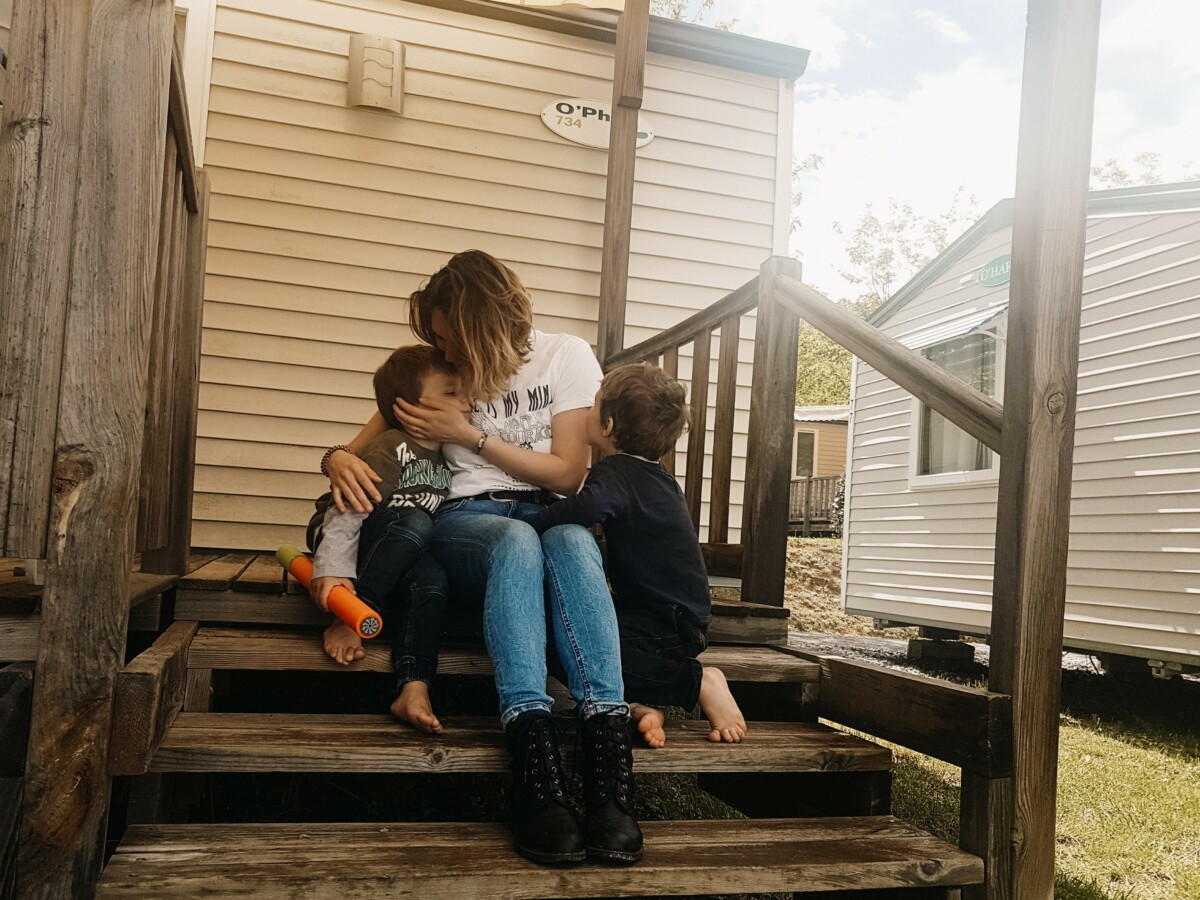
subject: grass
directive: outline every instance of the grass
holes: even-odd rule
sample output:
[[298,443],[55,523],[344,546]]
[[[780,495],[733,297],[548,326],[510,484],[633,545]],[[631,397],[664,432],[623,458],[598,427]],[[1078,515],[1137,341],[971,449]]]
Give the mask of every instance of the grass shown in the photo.
[[[1063,709],[1060,736],[1055,897],[1061,900],[1196,900],[1200,895],[1200,683],[1192,680],[1125,679],[1079,670],[1063,672]],[[959,771],[938,761],[896,747],[893,793],[894,814],[952,842],[957,842]],[[844,616],[838,609],[836,567],[841,565],[839,543],[792,539],[789,556],[789,574],[794,561],[812,560],[817,575],[788,588],[794,628],[832,633],[844,618],[850,628],[836,633],[869,634],[869,621]],[[825,591],[812,589],[814,580],[828,585]]]

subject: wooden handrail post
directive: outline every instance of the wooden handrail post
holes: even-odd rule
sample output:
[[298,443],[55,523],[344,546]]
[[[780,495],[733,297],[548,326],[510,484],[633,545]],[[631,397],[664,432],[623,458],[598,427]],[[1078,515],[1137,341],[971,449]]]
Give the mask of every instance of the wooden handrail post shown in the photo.
[[612,114],[608,157],[597,341],[598,357],[602,362],[623,348],[636,156],[636,138],[639,112],[642,102],[649,23],[649,0],[628,0],[618,20],[614,61]]
[[1100,9],[1100,0],[1030,0],[1024,63],[1014,211],[1010,303],[993,590],[990,689],[1013,696],[1015,766],[1012,799],[1011,856],[987,861],[991,870],[1012,861],[1011,893],[1004,895],[988,887],[987,898],[1043,899],[1053,895],[1058,735],[1061,696],[1061,670],[1083,271]]
[[[107,764],[114,686],[124,655],[133,557],[137,477],[141,458],[149,334],[146,325],[152,298],[173,27],[170,2],[96,2],[50,0],[24,4],[13,25],[19,30],[36,27],[15,42],[33,50],[24,61],[48,69],[38,74],[46,108],[73,109],[73,118],[28,122],[46,150],[42,171],[21,186],[21,200],[52,220],[61,184],[74,198],[74,215],[47,231],[44,250],[17,259],[20,266],[50,265],[25,279],[26,284],[55,271],[56,293],[46,299],[62,308],[37,312],[62,322],[62,369],[53,444],[45,459],[51,470],[45,578],[15,895],[30,899],[92,896],[103,863],[109,786]],[[74,166],[48,168],[59,161],[58,140],[78,148]]]
[[795,312],[775,300],[775,278],[781,274],[799,281],[802,269],[798,260],[786,257],[771,257],[761,267],[748,435],[742,542],[746,547],[741,598],[752,602],[782,606],[786,568],[789,490],[798,344],[799,318]]

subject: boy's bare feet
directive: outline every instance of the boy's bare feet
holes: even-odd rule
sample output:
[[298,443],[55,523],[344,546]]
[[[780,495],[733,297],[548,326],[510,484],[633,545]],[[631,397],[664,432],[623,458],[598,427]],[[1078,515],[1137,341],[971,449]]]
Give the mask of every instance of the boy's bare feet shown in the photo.
[[630,717],[634,722],[638,733],[647,746],[656,749],[663,747],[666,743],[665,726],[665,716],[661,710],[636,703],[630,703]]
[[702,711],[713,727],[707,739],[713,742],[741,742],[747,730],[746,722],[728,686],[727,680],[722,671],[716,668],[705,666],[703,672],[699,700]]
[[325,631],[323,640],[325,652],[335,661],[343,665],[348,665],[362,659],[365,655],[361,639],[356,632],[340,620],[335,620]]
[[391,712],[398,719],[409,724],[422,731],[433,734],[442,733],[443,727],[433,712],[428,685],[420,681],[408,681],[403,687],[400,694],[391,706]]

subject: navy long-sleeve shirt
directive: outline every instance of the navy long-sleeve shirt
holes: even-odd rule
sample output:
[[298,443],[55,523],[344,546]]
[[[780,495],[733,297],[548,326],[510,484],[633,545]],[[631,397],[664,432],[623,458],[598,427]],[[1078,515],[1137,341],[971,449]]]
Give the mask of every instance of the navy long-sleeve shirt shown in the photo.
[[600,460],[592,468],[581,491],[544,509],[528,522],[540,533],[560,524],[602,525],[606,540],[608,569],[617,609],[654,608],[666,603],[680,605],[702,626],[711,619],[711,602],[707,573],[700,547],[679,485],[659,462],[619,453]]

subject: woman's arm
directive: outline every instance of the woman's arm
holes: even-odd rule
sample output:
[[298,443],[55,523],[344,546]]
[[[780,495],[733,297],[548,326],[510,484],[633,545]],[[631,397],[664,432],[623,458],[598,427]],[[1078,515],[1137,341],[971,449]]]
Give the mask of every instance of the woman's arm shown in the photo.
[[385,431],[387,426],[381,414],[377,411],[349,444],[350,452],[338,450],[331,455],[327,463],[333,502],[340,512],[346,512],[346,499],[354,512],[367,513],[373,509],[371,498],[377,503],[383,499],[374,485],[382,481],[381,477],[368,465],[358,457],[357,453],[373,439]]
[[[586,475],[590,454],[585,435],[588,407],[557,413],[551,420],[551,450],[545,453],[516,446],[491,437],[485,442],[481,455],[483,459],[515,478],[558,493],[571,494],[577,491]],[[437,398],[423,398],[421,406],[414,406],[398,398],[395,409],[398,418],[405,429],[415,436],[460,445],[474,450],[484,433],[465,419],[452,400]]]

